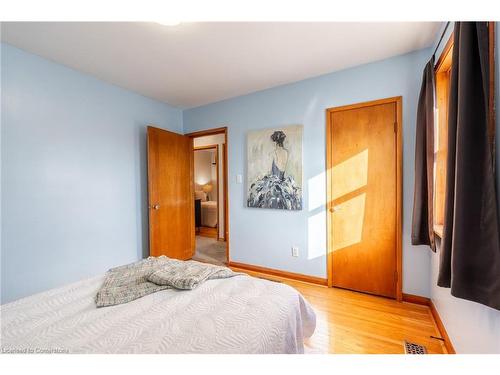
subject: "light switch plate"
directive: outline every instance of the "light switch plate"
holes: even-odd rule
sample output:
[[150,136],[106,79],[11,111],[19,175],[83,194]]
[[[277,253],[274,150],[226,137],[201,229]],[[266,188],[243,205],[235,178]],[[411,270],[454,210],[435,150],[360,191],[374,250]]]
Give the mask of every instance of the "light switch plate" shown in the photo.
[[292,246],[292,256],[294,257],[298,257],[299,255],[299,248],[296,246]]
[[236,177],[236,183],[238,184],[242,184],[243,182],[243,178],[241,174],[237,174]]

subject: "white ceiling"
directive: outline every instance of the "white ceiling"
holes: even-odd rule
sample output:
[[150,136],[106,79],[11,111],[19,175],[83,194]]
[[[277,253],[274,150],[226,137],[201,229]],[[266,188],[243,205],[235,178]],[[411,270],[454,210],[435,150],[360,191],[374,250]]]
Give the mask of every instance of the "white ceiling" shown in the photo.
[[149,97],[183,108],[194,107],[370,62],[431,46],[441,23],[421,22],[389,23],[299,23],[182,23],[176,26],[164,26],[156,23],[84,22],[16,22],[2,24],[2,41]]

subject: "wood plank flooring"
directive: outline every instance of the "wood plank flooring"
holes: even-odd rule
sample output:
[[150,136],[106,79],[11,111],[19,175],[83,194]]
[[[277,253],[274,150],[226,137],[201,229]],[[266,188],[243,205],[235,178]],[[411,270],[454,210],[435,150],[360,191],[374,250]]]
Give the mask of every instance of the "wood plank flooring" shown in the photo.
[[299,291],[312,304],[317,316],[317,326],[314,335],[305,341],[306,353],[344,353],[371,354],[378,353],[391,354],[404,353],[403,344],[405,340],[426,346],[429,354],[447,353],[443,342],[430,336],[441,337],[428,306],[404,302],[398,302],[394,300],[336,288],[329,288],[321,286],[239,269],[230,267],[236,271],[245,272],[253,276],[261,277],[286,283]]
[[203,227],[200,227],[198,232],[196,233],[197,235],[206,237],[213,238],[217,239],[218,235],[217,228],[207,227],[201,226]]

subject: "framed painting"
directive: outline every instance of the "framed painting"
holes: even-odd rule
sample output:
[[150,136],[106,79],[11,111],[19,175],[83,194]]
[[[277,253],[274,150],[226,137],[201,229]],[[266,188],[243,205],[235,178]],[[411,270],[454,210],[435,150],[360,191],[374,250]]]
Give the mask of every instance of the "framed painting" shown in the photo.
[[247,138],[247,207],[290,210],[301,210],[303,205],[302,188],[302,148],[303,128],[302,124],[280,128],[266,129],[249,132]]

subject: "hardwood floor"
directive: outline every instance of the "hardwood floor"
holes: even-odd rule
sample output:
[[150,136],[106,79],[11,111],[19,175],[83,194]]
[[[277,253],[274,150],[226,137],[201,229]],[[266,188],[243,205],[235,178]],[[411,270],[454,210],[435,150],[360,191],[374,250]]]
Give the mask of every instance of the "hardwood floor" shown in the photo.
[[205,237],[213,238],[217,239],[218,235],[217,228],[207,227],[201,226],[197,235]]
[[428,306],[404,302],[398,302],[394,300],[336,288],[331,288],[239,269],[232,267],[232,269],[255,276],[283,282],[297,289],[311,304],[316,311],[317,319],[317,326],[314,335],[305,341],[306,347],[306,353],[352,353],[363,354],[378,353],[391,354],[404,353],[403,344],[405,340],[426,346],[429,354],[447,353],[443,342],[430,336],[441,337]]

